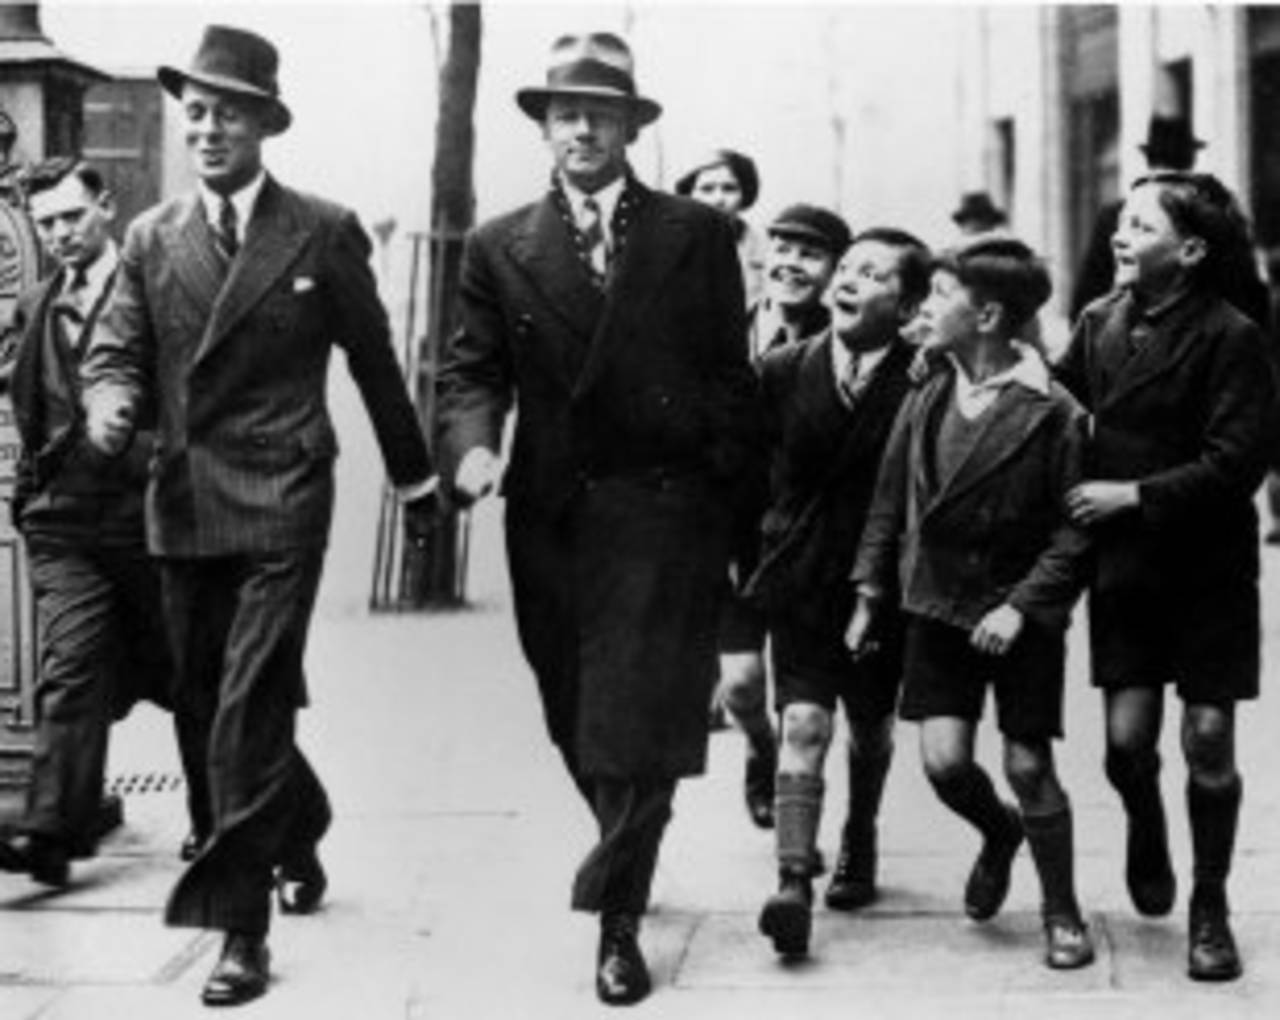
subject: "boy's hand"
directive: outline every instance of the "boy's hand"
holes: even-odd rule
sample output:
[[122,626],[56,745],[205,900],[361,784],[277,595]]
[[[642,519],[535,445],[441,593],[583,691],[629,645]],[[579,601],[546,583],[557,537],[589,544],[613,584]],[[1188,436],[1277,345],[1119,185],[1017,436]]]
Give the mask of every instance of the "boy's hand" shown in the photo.
[[116,456],[124,451],[133,435],[133,409],[130,402],[122,395],[112,390],[94,391],[86,401],[86,431],[89,442],[102,454],[109,457]]
[[864,595],[859,595],[845,634],[845,644],[855,661],[878,650],[878,643],[870,636],[876,615],[876,607],[873,600]]
[[1077,524],[1086,526],[1103,522],[1120,513],[1138,507],[1140,503],[1138,485],[1133,482],[1103,481],[1089,481],[1075,486],[1066,497],[1067,508],[1073,521]]
[[1024,614],[1009,604],[1005,603],[988,612],[974,629],[971,635],[971,643],[974,648],[983,653],[993,655],[1004,655],[1009,649],[1020,634],[1024,624]]

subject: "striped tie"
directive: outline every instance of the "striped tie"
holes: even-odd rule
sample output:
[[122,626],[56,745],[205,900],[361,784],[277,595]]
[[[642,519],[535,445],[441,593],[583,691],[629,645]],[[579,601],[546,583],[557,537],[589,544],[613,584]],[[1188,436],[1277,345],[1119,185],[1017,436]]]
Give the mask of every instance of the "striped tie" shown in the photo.
[[218,221],[215,233],[218,248],[228,262],[234,260],[239,246],[237,230],[237,217],[235,207],[226,196],[220,196],[220,203],[218,213]]
[[602,284],[607,276],[609,255],[607,243],[604,232],[600,207],[593,196],[587,196],[583,202],[578,224],[582,236],[584,248],[592,272],[598,284]]

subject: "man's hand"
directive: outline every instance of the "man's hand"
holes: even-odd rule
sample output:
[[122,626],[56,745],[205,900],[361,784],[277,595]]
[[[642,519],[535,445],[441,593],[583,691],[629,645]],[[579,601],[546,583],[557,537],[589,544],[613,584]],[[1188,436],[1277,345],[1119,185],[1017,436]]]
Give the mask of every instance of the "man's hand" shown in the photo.
[[971,636],[971,643],[974,648],[983,653],[993,655],[1004,655],[1013,644],[1021,632],[1024,624],[1024,616],[1021,611],[1006,603],[988,612],[973,630]]
[[1140,500],[1137,482],[1091,481],[1079,484],[1068,493],[1066,501],[1068,510],[1074,523],[1085,526],[1101,523],[1125,511],[1139,507]]
[[421,550],[427,548],[440,519],[441,509],[437,489],[402,503],[404,531],[406,540],[411,547]]
[[871,635],[877,612],[876,600],[871,599],[864,595],[859,595],[852,615],[845,633],[845,645],[855,660],[862,658],[878,650],[878,644]]
[[465,454],[458,468],[454,482],[454,491],[459,503],[466,506],[477,501],[495,490],[500,472],[498,459],[491,451],[484,447],[474,447]]
[[98,390],[90,393],[86,401],[86,428],[87,438],[94,448],[106,456],[116,456],[123,452],[130,442],[134,429],[134,412],[130,401],[123,394],[110,390]]

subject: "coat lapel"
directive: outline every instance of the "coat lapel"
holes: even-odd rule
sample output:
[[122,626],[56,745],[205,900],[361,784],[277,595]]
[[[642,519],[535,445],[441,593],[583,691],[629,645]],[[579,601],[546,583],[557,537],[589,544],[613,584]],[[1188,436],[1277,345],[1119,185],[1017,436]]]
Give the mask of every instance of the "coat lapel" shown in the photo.
[[200,309],[211,309],[216,301],[226,275],[225,266],[215,248],[202,203],[197,192],[183,199],[186,207],[175,217],[172,234],[165,238],[166,249],[176,277]]
[[276,283],[297,257],[309,238],[311,232],[284,190],[269,176],[262,189],[247,230],[244,244],[237,258],[232,262],[224,283],[213,304],[208,325],[194,360],[199,361],[224,338]]
[[1182,328],[1188,317],[1196,314],[1201,302],[1196,296],[1189,296],[1159,318],[1148,337],[1137,351],[1129,352],[1128,326],[1132,305],[1131,297],[1118,303],[1104,330],[1099,336],[1099,364],[1111,385],[1100,403],[1100,408],[1107,407],[1123,399],[1136,390],[1148,386],[1173,370],[1193,348],[1196,339],[1195,331]]
[[599,376],[611,348],[624,333],[614,325],[620,309],[625,306],[627,314],[634,319],[642,319],[645,303],[661,291],[666,278],[674,269],[689,239],[688,225],[674,208],[655,202],[649,190],[634,182],[629,186],[639,190],[638,209],[618,262],[613,268],[605,296],[604,308],[597,321],[585,364],[574,388],[574,396],[579,398]]
[[548,304],[578,335],[584,345],[589,341],[603,306],[603,297],[590,280],[573,247],[573,241],[559,215],[552,199],[548,196],[535,205],[514,233],[507,247],[511,255],[546,300]]
[[[952,504],[1003,468],[1004,464],[1019,453],[1048,415],[1053,404],[1046,397],[1020,385],[1014,384],[1005,388],[987,412],[984,426],[962,462],[948,479],[940,479],[933,498],[924,509],[923,516],[929,516]],[[943,385],[932,403],[925,421],[932,420],[939,399],[950,400],[953,392],[951,385]],[[923,463],[917,455],[916,464]]]
[[39,396],[41,388],[42,352],[44,341],[44,327],[49,304],[61,285],[62,275],[60,271],[37,284],[37,292],[30,305],[31,313],[24,325],[14,357],[12,384],[14,395],[13,405],[16,423],[26,445],[33,446],[39,441],[36,435],[41,425],[38,420]]

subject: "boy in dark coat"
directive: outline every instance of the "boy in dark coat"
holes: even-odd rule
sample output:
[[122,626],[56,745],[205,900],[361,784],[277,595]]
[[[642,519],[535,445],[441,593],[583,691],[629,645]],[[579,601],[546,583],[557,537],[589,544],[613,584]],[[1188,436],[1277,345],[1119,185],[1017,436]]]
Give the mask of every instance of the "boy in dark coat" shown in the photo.
[[898,333],[913,315],[928,286],[928,251],[919,240],[899,230],[877,229],[859,234],[839,264],[832,289],[833,328],[810,340],[768,352],[759,365],[772,442],[771,502],[764,517],[761,563],[748,584],[748,594],[765,609],[770,634],[777,703],[782,722],[776,805],[779,891],[765,903],[759,926],[785,956],[806,952],[811,925],[810,863],[815,854],[824,788],[823,768],[832,737],[836,702],[842,703],[850,726],[848,811],[837,865],[825,899],[834,909],[855,909],[875,899],[876,819],[892,752],[892,729],[900,669],[897,643],[855,664],[843,644],[843,630],[854,602],[849,574],[874,487],[880,458],[899,407],[910,386],[908,371],[915,351]]
[[1058,370],[1061,378],[1094,415],[1087,480],[1070,495],[1070,506],[1077,521],[1091,530],[1096,552],[1089,599],[1093,681],[1104,693],[1107,734],[1106,770],[1128,816],[1126,876],[1133,905],[1144,915],[1163,915],[1172,909],[1176,893],[1159,782],[1159,745],[1166,684],[1173,682],[1184,705],[1182,743],[1188,771],[1186,797],[1194,857],[1188,972],[1196,980],[1231,980],[1243,970],[1228,922],[1226,890],[1242,793],[1235,752],[1235,703],[1258,697],[1260,634],[1258,524],[1253,499],[1267,465],[1273,387],[1261,331],[1240,309],[1257,284],[1246,223],[1232,195],[1211,175],[1164,171],[1137,182],[1127,197],[1115,239],[1117,290],[1086,308]]
[[[1013,339],[1052,288],[1044,265],[1024,243],[1010,237],[985,237],[938,258],[920,317],[925,343],[951,364],[907,398],[889,440],[854,572],[859,599],[845,639],[854,655],[865,656],[876,647],[886,610],[897,602],[907,614],[901,716],[921,722],[921,749],[926,774],[942,802],[980,831],[984,843],[965,888],[965,912],[977,921],[995,916],[1008,891],[1012,863],[1025,833],[1040,876],[1047,966],[1072,969],[1092,962],[1094,951],[1074,891],[1072,817],[1069,802],[1055,772],[1051,739],[1061,736],[1066,625],[1082,584],[1086,537],[1066,515],[1065,497],[1080,478],[1085,415],[1033,351]],[[1001,803],[986,772],[974,761],[974,739],[988,685],[994,692],[1007,776],[1022,809]]]

